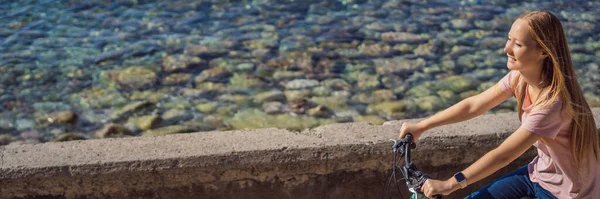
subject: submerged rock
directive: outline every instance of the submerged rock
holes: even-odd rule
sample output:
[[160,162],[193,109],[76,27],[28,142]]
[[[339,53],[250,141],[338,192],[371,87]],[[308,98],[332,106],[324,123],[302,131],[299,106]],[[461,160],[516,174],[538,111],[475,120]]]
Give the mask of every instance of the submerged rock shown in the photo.
[[409,116],[415,112],[416,106],[413,102],[405,100],[399,101],[388,101],[369,105],[366,111],[370,114],[377,114],[383,117],[390,119],[403,119]]
[[147,131],[142,134],[142,136],[158,136],[165,135],[183,133],[187,133],[192,132],[195,130],[190,127],[182,125],[172,125],[174,126],[169,126],[151,130]]
[[194,69],[202,67],[206,67],[208,66],[207,62],[197,57],[193,57],[188,55],[170,55],[172,56],[168,56],[163,59],[163,70],[166,72],[172,72],[190,69]]
[[84,136],[80,134],[74,133],[66,133],[61,135],[55,139],[54,138],[54,142],[62,142],[67,141],[80,140],[84,140],[88,139]]
[[207,103],[203,103],[196,105],[196,109],[202,113],[211,113],[215,112],[218,107],[219,107],[220,103],[218,102],[205,102]]
[[162,118],[157,115],[153,114],[154,115],[149,115],[145,116],[130,118],[128,123],[132,123],[139,129],[144,131],[147,130],[154,129],[160,126],[162,122]]
[[315,80],[301,79],[297,79],[289,82],[285,85],[286,87],[286,89],[293,90],[309,89],[315,87],[319,86],[319,82]]
[[47,120],[51,123],[62,124],[71,124],[71,125],[76,123],[78,119],[78,115],[72,111],[61,111],[63,112],[58,112],[52,113],[48,116]]
[[228,82],[230,77],[234,74],[233,73],[223,68],[213,68],[205,70],[204,70],[200,75],[196,76],[195,81],[196,83],[209,82],[220,82],[218,83]]
[[187,73],[174,73],[165,77],[161,80],[161,84],[163,85],[170,86],[175,85],[189,83],[192,75]]
[[134,90],[138,89],[142,89],[155,84],[157,80],[157,75],[151,70],[141,67],[132,67],[121,70],[114,71],[114,79],[118,84],[121,88]]
[[182,109],[170,109],[162,113],[161,117],[163,121],[162,123],[166,125],[170,125],[177,124],[184,121],[191,119],[193,116],[189,111]]
[[131,130],[121,125],[110,123],[108,124],[107,124],[100,130],[95,133],[96,137],[101,138],[118,137],[131,136],[135,135]]
[[110,119],[113,121],[119,121],[136,114],[149,107],[153,106],[154,104],[148,101],[136,101],[138,102],[134,102],[130,103],[116,111],[115,111],[111,114]]
[[285,109],[285,107],[282,102],[274,101],[272,102],[267,102],[263,104],[263,111],[268,114],[277,114],[284,113]]
[[12,142],[13,138],[10,135],[0,134],[0,146],[5,145],[7,145]]

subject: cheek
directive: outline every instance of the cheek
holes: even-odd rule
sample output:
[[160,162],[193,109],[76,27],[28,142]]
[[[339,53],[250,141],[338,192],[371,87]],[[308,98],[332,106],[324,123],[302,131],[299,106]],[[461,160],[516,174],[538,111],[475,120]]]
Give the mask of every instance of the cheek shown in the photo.
[[[517,59],[520,58],[526,58],[530,55],[529,54],[525,49],[521,48],[515,48],[514,51],[515,56]],[[523,61],[527,61],[525,60],[520,60]]]

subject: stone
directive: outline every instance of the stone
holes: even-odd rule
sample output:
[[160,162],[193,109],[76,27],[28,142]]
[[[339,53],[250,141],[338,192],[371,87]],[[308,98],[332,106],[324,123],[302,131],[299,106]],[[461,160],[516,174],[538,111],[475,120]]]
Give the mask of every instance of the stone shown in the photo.
[[132,90],[137,90],[145,88],[153,85],[157,82],[157,77],[156,73],[151,70],[141,67],[132,67],[124,69],[113,71],[113,77],[117,84],[122,88]]
[[289,82],[285,85],[286,89],[293,90],[309,89],[315,87],[319,86],[319,82],[315,80],[303,79],[297,79]]
[[63,111],[59,112],[52,113],[47,117],[48,122],[58,124],[70,124],[72,125],[76,123],[78,119],[79,116],[75,113],[72,111]]
[[455,29],[464,30],[468,30],[472,29],[473,26],[468,19],[452,19],[450,22]]
[[415,45],[405,44],[407,43],[403,43],[401,44],[397,44],[392,47],[392,50],[397,52],[404,53],[412,53],[413,49],[414,51],[416,47]]
[[315,107],[307,110],[307,115],[313,116],[316,117],[326,117],[324,118],[331,117],[335,113],[330,109],[325,106],[321,105],[319,105]]
[[450,76],[436,82],[436,88],[439,90],[449,90],[457,94],[470,90],[475,89],[477,85],[475,81],[471,79],[464,76],[454,75],[456,76]]
[[282,102],[274,101],[272,102],[267,102],[262,105],[263,109],[263,111],[267,114],[271,114],[269,115],[276,114],[284,113],[285,107]]
[[162,97],[163,96],[168,93],[171,92],[170,89],[167,89],[163,88],[165,89],[160,89],[156,91],[147,90],[145,91],[135,91],[130,95],[128,97],[129,100],[136,101],[141,101],[146,100],[153,103],[158,103],[158,102]]
[[110,119],[113,121],[120,121],[125,119],[131,116],[141,112],[146,109],[153,106],[154,104],[148,101],[138,101],[136,102],[132,102],[126,105],[115,111],[111,114]]
[[163,121],[162,123],[166,125],[172,125],[177,124],[180,122],[192,119],[193,115],[189,112],[183,109],[170,109],[161,114],[161,117]]
[[184,88],[180,90],[180,92],[183,97],[192,98],[214,98],[219,92],[215,91],[217,90],[209,89],[198,89],[188,88]]
[[208,66],[207,62],[203,60],[198,57],[195,57],[183,54],[178,54],[180,55],[174,55],[166,56],[163,60],[162,65],[163,63],[163,71],[168,72],[173,72],[191,69],[199,69],[203,67],[205,68]]
[[195,130],[190,127],[182,125],[172,125],[174,126],[169,126],[151,130],[149,130],[143,133],[142,136],[159,136],[172,134],[185,133],[189,133],[194,131]]
[[153,115],[149,115],[138,117],[134,117],[129,119],[128,123],[133,123],[137,129],[144,131],[157,128],[161,125],[162,121],[162,118],[155,114],[151,114]]
[[233,73],[223,68],[209,68],[211,69],[204,70],[200,75],[196,76],[195,81],[196,83],[209,82],[216,82],[221,83],[228,82],[230,77],[234,74]]
[[120,106],[127,103],[127,99],[121,95],[121,93],[114,87],[103,88],[93,87],[92,88],[86,89],[79,93],[76,93],[70,96],[69,95],[69,99],[72,103],[77,104],[85,108],[110,108]]
[[322,86],[317,86],[319,87],[314,87],[311,92],[311,95],[314,96],[330,96],[332,91],[332,90],[326,87]]
[[339,79],[328,79],[323,81],[322,84],[323,85],[327,88],[334,90],[348,90],[352,89],[352,85],[347,82],[346,80],[337,78]]
[[363,43],[358,48],[359,52],[362,54],[369,56],[385,56],[390,53],[391,49],[391,48],[389,45],[385,44],[373,44],[371,45]]
[[161,84],[166,86],[170,86],[188,83],[190,80],[192,75],[187,73],[174,73],[165,77],[161,80]]
[[231,130],[232,128],[229,124],[225,123],[222,117],[213,115],[208,115],[202,119],[202,121],[212,127],[222,131],[227,130]]
[[408,59],[401,57],[395,57],[391,59],[384,58],[374,59],[374,63],[377,74],[384,75],[390,74],[403,75],[409,74],[425,66],[426,62],[423,58],[412,59]]
[[205,123],[204,118],[194,118],[196,119],[189,120],[181,123],[181,125],[183,125],[191,128],[194,132],[207,131],[211,131],[217,129],[217,126],[219,125],[214,125],[211,123],[206,122]]
[[442,109],[446,107],[447,102],[445,101],[441,98],[437,96],[426,96],[424,97],[418,98],[414,100],[417,106],[422,110],[428,112],[435,112]]
[[315,103],[304,98],[300,98],[298,99],[297,99],[289,101],[288,106],[289,110],[297,114],[301,114],[305,112],[307,110],[315,107],[319,105]]
[[129,129],[121,125],[110,123],[104,126],[101,130],[96,131],[95,136],[99,138],[122,137],[128,136],[132,136],[136,135]]
[[243,42],[244,46],[245,46],[251,49],[264,49],[269,48],[278,47],[279,41],[279,39],[275,38],[259,38],[261,39],[256,39],[245,41]]
[[306,90],[285,90],[284,93],[285,97],[286,95],[286,100],[288,101],[292,101],[305,98],[308,97],[310,97],[311,92],[312,91],[304,89]]
[[326,96],[318,97],[320,96],[311,97],[309,101],[316,103],[316,104],[325,106],[331,109],[336,111],[340,111],[348,109],[349,106],[347,102],[347,98],[336,96]]
[[429,36],[424,34],[420,34],[422,35],[405,32],[385,32],[381,34],[381,38],[383,41],[390,42],[399,42],[413,44],[420,43],[429,39],[431,37]]
[[410,101],[404,100],[399,101],[388,101],[369,105],[366,110],[368,114],[377,114],[383,117],[391,119],[401,119],[405,118],[415,111],[416,105]]
[[210,59],[210,58],[214,58],[223,56],[227,54],[227,50],[225,48],[212,46],[204,45],[189,45],[185,47],[184,52],[185,54],[198,57]]
[[256,90],[265,88],[265,82],[258,78],[245,74],[235,74],[230,78],[229,83],[229,88],[234,89],[251,89]]
[[273,72],[273,79],[281,81],[282,80],[288,80],[299,79],[303,77],[304,77],[304,72],[300,71],[278,71],[280,70]]
[[12,136],[4,134],[0,134],[0,146],[5,145],[7,145],[11,143],[13,139]]
[[270,90],[272,91],[268,91],[257,94],[254,97],[255,102],[262,103],[266,102],[270,102],[275,101],[282,102],[286,100],[286,98],[283,92],[278,90]]
[[253,71],[255,67],[254,63],[242,63],[234,65],[234,67],[228,68],[230,70],[236,72],[249,72]]
[[196,109],[201,112],[204,113],[208,113],[206,114],[213,113],[219,106],[219,102],[205,102],[207,103],[203,103],[196,105]]
[[199,89],[215,91],[223,91],[227,90],[227,85],[223,83],[213,82],[204,82],[200,83],[196,83],[196,88]]
[[77,140],[84,140],[88,139],[84,136],[80,134],[76,133],[65,133],[63,134],[62,134],[53,140],[55,142],[61,142]]
[[[364,72],[359,72],[361,73],[356,74],[356,79],[357,83],[356,84],[356,88],[362,91],[366,91],[375,89],[379,87],[380,87],[381,83],[379,80],[379,75],[375,74],[372,74]],[[355,75],[353,74],[348,74],[351,75]]]

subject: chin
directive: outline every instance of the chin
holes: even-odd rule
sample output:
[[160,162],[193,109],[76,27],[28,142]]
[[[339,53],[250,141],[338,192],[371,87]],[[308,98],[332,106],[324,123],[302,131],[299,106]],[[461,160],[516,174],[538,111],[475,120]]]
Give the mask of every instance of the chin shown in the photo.
[[516,64],[507,63],[507,68],[511,70],[517,70],[520,68],[517,66],[514,65]]

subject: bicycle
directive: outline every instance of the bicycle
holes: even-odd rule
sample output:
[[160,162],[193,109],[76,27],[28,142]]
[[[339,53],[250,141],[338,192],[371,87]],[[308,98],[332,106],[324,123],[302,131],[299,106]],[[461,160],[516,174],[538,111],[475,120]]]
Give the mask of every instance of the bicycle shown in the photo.
[[[396,177],[396,171],[399,170],[402,174],[409,190],[412,194],[410,198],[413,199],[417,199],[426,198],[424,194],[420,191],[422,186],[426,180],[430,178],[428,175],[418,170],[415,164],[411,162],[411,149],[416,148],[416,144],[412,141],[413,136],[411,134],[407,134],[403,139],[399,140],[391,139],[394,143],[392,147],[393,153],[394,153],[391,173],[386,185],[385,184],[384,189],[382,195],[382,199],[387,189],[388,194],[388,198],[391,198],[392,191],[390,187],[390,183],[393,179],[397,190],[402,198],[404,198],[401,193],[400,189],[397,183],[399,181]],[[397,165],[397,154],[400,153],[400,158],[404,158],[405,162],[406,163],[402,166]],[[434,198],[437,199],[442,199],[442,195],[435,195]]]
[[[400,194],[401,198],[404,198],[401,193],[400,189],[397,184],[399,180],[396,179],[396,170],[400,170],[406,182],[407,187],[412,194],[410,198],[413,199],[417,199],[426,198],[422,192],[420,191],[422,186],[428,178],[430,180],[430,176],[418,170],[415,164],[412,163],[410,154],[412,149],[416,148],[416,144],[412,140],[412,136],[410,133],[406,135],[404,139],[399,140],[391,139],[394,143],[392,147],[394,155],[391,174],[384,188],[382,195],[382,199],[383,199],[385,191],[388,190],[388,197],[390,198],[391,191],[389,185],[393,178],[397,190]],[[405,164],[402,166],[397,166],[397,157],[398,152],[405,160]],[[519,199],[533,199],[533,197],[529,196],[524,196]],[[437,199],[441,199],[444,197],[441,195],[435,195],[434,198]]]

